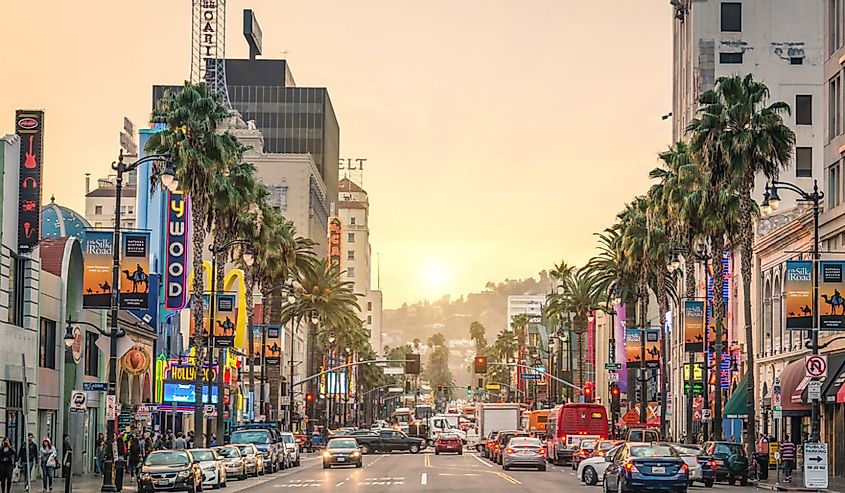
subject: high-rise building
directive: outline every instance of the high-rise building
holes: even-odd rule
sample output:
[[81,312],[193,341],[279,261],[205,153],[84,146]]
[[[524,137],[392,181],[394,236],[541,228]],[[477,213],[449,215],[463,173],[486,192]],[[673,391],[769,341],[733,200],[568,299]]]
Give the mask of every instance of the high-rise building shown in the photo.
[[343,178],[339,183],[339,199],[337,212],[342,224],[341,251],[341,267],[345,274],[345,280],[353,282],[354,292],[362,296],[359,300],[362,321],[369,332],[373,349],[379,353],[382,348],[382,293],[378,288],[372,289],[371,278],[372,253],[369,238],[369,204],[367,192],[348,178]]

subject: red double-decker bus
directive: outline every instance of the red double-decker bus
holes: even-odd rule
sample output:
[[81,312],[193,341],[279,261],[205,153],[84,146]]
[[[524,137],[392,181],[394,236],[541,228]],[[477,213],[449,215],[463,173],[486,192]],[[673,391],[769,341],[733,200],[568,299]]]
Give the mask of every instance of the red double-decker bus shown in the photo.
[[608,439],[609,425],[605,406],[594,403],[570,403],[553,408],[549,414],[546,426],[547,443],[547,459],[557,464],[570,462],[574,451],[581,441],[585,439]]

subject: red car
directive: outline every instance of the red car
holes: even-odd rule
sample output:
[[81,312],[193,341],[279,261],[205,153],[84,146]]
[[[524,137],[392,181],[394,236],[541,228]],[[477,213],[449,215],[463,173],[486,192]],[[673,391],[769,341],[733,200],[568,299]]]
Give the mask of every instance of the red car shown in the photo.
[[463,452],[463,446],[461,438],[457,434],[451,433],[440,433],[435,440],[435,454],[438,455],[442,452],[451,452],[456,453],[461,456]]

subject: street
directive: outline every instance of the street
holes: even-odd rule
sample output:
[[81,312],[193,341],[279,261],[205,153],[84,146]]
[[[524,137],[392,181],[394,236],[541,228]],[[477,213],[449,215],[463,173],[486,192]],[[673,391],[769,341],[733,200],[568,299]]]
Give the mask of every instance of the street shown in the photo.
[[[546,472],[516,469],[505,472],[499,466],[479,457],[473,452],[465,451],[464,455],[436,455],[431,451],[418,454],[397,453],[368,455],[364,456],[364,468],[358,469],[352,467],[323,470],[318,456],[310,454],[303,459],[302,467],[255,479],[250,479],[243,483],[232,481],[228,489],[236,491],[249,488],[250,492],[265,493],[281,493],[278,489],[304,489],[317,493],[325,491],[373,493],[384,492],[463,492],[510,493],[515,491],[537,493],[547,493],[553,491],[580,491],[592,493],[601,493],[601,484],[592,487],[584,485],[577,481],[573,471],[567,467],[549,466]],[[699,485],[690,490],[728,492],[752,492],[753,487],[732,487],[718,483],[712,490]]]

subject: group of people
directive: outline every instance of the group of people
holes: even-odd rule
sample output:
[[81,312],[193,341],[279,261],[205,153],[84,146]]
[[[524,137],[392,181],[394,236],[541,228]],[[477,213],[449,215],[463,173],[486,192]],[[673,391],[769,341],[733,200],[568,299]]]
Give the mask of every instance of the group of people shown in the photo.
[[28,486],[36,466],[40,468],[43,488],[42,492],[53,491],[53,482],[57,467],[61,464],[64,474],[69,474],[72,449],[68,435],[64,436],[62,447],[61,456],[49,437],[44,437],[39,447],[34,441],[34,435],[29,432],[26,442],[16,451],[9,438],[3,438],[0,444],[0,493],[10,493],[13,479],[17,472],[18,479]]
[[[780,467],[784,474],[784,478],[786,482],[792,482],[792,474],[796,467],[797,453],[797,447],[792,441],[787,433],[782,441],[778,443],[777,451],[779,453]],[[769,455],[769,444],[775,442],[775,438],[764,434],[758,439],[757,446],[757,453],[758,475],[760,479],[768,479]]]

